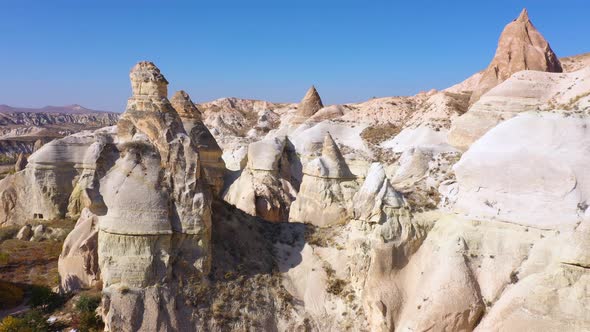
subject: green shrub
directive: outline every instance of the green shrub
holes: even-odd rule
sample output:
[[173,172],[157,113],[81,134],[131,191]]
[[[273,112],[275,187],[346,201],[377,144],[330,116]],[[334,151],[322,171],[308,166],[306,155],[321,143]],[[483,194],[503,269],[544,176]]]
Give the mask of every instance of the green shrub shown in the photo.
[[10,256],[6,253],[2,252],[0,252],[0,266],[8,265]]
[[76,304],[76,309],[81,312],[95,312],[95,311],[98,307],[99,306],[101,301],[101,297],[98,295],[88,295],[84,294],[79,297],[79,298]]
[[46,312],[50,312],[60,307],[64,302],[64,298],[58,294],[53,292],[49,287],[43,286],[38,286],[36,285],[31,288],[31,294],[29,302],[29,305],[34,308],[40,309]]
[[22,318],[29,329],[26,331],[39,332],[45,332],[50,330],[50,326],[47,321],[47,317],[38,310],[33,309],[27,312]]
[[50,330],[50,326],[46,318],[40,311],[36,310],[30,310],[21,318],[10,316],[5,317],[0,323],[0,332],[45,332]]
[[21,318],[17,318],[12,316],[6,316],[0,323],[0,332],[32,332],[32,329],[27,326],[25,321]]
[[95,312],[82,312],[77,315],[76,319],[77,321],[75,325],[80,332],[96,332],[104,330],[104,326],[101,318],[97,316]]
[[73,326],[77,328],[81,332],[88,332],[101,331],[104,329],[104,325],[100,317],[96,315],[96,310],[100,304],[101,300],[100,295],[94,295],[82,294],[79,298],[76,303],[76,313],[72,322]]
[[7,226],[3,227],[0,227],[0,242],[2,242],[8,239],[10,239],[14,238],[17,234],[19,230],[19,226]]

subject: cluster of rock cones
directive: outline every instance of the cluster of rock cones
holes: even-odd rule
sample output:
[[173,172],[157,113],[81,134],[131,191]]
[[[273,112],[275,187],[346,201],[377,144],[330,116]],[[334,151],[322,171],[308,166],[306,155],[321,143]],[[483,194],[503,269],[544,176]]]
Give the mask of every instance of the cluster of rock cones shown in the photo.
[[48,143],[19,164],[19,171],[0,182],[0,225],[21,224],[35,215],[38,219],[77,218],[76,228],[66,238],[59,263],[62,292],[73,292],[101,284],[103,297],[100,312],[108,331],[278,330],[333,331],[433,331],[590,330],[590,203],[590,178],[586,169],[590,161],[590,66],[569,73],[524,12],[501,33],[496,53],[488,68],[457,86],[410,97],[380,98],[357,104],[324,106],[317,90],[312,86],[299,104],[280,104],[231,98],[197,105],[181,90],[168,101],[167,80],[152,62],[139,62],[130,72],[133,93],[116,126],[79,133]]

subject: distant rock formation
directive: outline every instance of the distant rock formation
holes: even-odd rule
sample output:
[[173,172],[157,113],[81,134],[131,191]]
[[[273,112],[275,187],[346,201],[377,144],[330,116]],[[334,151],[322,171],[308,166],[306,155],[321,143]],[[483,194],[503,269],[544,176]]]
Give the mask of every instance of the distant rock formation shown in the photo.
[[311,117],[324,107],[320,96],[314,85],[307,92],[299,104],[295,116],[292,120],[292,124],[298,124],[302,123]]
[[483,74],[472,94],[470,102],[472,104],[479,100],[481,96],[495,86],[509,78],[514,73],[524,70],[531,70],[551,72],[562,72],[562,67],[559,60],[547,42],[544,38],[533,25],[529,18],[527,10],[523,10],[517,19],[507,25],[500,36],[496,53],[492,61]]

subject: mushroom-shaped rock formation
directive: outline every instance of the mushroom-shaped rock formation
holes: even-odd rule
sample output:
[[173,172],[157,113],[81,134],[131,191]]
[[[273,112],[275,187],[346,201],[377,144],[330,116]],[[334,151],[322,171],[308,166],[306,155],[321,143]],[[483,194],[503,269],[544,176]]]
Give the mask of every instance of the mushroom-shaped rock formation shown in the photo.
[[299,192],[296,199],[291,206],[289,221],[310,223],[322,227],[344,223],[352,217],[352,205],[353,197],[358,187],[355,177],[350,171],[337,145],[328,132],[324,139],[321,156],[306,164],[303,170],[303,177]]
[[170,102],[179,115],[181,119],[186,132],[197,146],[200,160],[201,161],[204,174],[204,178],[211,187],[216,195],[220,194],[223,187],[223,178],[225,170],[225,164],[222,158],[223,151],[209,130],[202,121],[202,116],[199,110],[185,91],[181,90],[174,94]]
[[299,183],[293,174],[300,165],[293,146],[285,136],[268,138],[252,143],[248,147],[248,160],[246,168],[242,171],[238,179],[234,181],[224,194],[224,198],[227,202],[236,206],[250,215],[259,216],[266,220],[275,222],[288,220],[290,206],[296,194],[296,189]]
[[307,92],[299,104],[297,111],[294,117],[291,122],[293,124],[298,124],[302,123],[311,117],[317,112],[324,107],[320,96],[315,87],[316,86],[312,86]]
[[524,70],[531,70],[551,72],[562,72],[562,67],[560,62],[548,43],[540,33],[533,25],[529,18],[527,10],[524,8],[518,18],[506,26],[501,34],[495,56],[489,66],[484,72],[471,97],[471,104],[475,103],[481,96],[495,86],[509,78],[514,73]]

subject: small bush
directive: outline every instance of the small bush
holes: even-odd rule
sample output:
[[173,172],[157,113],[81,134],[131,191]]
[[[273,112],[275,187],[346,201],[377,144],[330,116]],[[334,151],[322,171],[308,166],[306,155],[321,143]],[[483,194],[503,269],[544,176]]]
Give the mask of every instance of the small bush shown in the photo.
[[50,330],[50,326],[47,322],[46,317],[40,312],[36,310],[30,310],[21,318],[10,316],[5,317],[0,323],[0,332],[45,332]]
[[104,330],[104,325],[100,317],[97,316],[95,312],[79,312],[75,317],[73,322],[73,326],[80,332],[96,332]]
[[88,295],[82,294],[84,295],[81,295],[76,304],[76,309],[81,312],[95,312],[95,311],[98,307],[99,306],[101,301],[101,297],[98,295]]
[[37,310],[30,310],[24,315],[22,319],[23,319],[27,327],[33,332],[45,332],[50,330],[50,326],[47,321],[47,317]]
[[32,332],[32,329],[30,329],[22,318],[16,318],[12,316],[6,316],[0,323],[0,332]]
[[96,310],[100,304],[101,300],[100,295],[92,295],[82,294],[76,303],[76,309],[77,311],[72,323],[80,332],[87,332],[100,331],[104,329],[104,325],[100,317],[96,315]]
[[40,309],[46,312],[50,312],[60,307],[64,302],[64,298],[58,294],[53,292],[49,287],[43,286],[33,286],[31,289],[31,294],[29,304],[32,308]]

